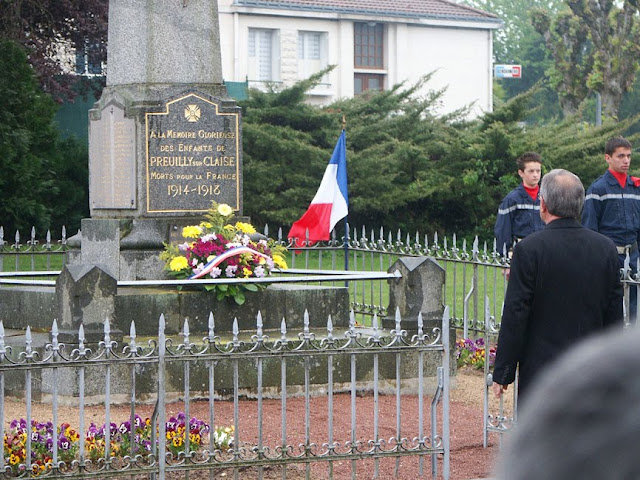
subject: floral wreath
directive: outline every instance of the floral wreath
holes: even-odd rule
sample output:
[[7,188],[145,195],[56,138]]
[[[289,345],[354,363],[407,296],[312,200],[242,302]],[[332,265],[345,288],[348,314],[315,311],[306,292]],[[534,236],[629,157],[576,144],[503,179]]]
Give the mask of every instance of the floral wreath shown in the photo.
[[[182,237],[190,240],[178,245],[165,244],[165,250],[160,256],[170,274],[178,278],[191,279],[228,278],[262,278],[270,275],[275,268],[286,269],[287,265],[285,260],[286,248],[272,240],[256,232],[255,228],[249,223],[238,221],[232,224],[233,210],[229,205],[212,202],[212,207],[199,225],[191,225],[183,228]],[[231,296],[239,305],[245,302],[245,291],[256,291],[267,286],[266,284],[248,283],[236,284],[210,284],[204,285],[205,290],[215,291],[219,300]]]

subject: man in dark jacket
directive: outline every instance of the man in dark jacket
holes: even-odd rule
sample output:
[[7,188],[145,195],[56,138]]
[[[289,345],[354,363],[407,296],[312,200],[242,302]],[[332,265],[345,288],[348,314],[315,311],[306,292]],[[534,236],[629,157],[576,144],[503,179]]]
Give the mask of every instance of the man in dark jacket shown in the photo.
[[506,294],[493,374],[494,392],[498,398],[515,379],[516,369],[519,365],[519,398],[523,397],[532,380],[542,368],[579,339],[613,324],[622,325],[622,291],[617,251],[614,243],[607,237],[584,227],[578,222],[584,201],[584,188],[578,177],[565,170],[553,170],[542,179],[540,214],[546,225],[544,229],[528,236],[515,246],[511,266],[511,275]]

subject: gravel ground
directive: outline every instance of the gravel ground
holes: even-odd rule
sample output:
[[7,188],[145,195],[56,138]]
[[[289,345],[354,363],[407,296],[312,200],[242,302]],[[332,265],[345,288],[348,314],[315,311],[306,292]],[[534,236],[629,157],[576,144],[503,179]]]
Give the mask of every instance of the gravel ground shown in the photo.
[[[495,434],[489,435],[489,448],[483,448],[483,376],[479,372],[464,370],[454,377],[451,392],[451,480],[464,480],[490,477],[495,457],[498,451],[499,437]],[[289,444],[304,440],[305,430],[305,406],[303,397],[287,399],[287,432]],[[263,405],[263,436],[265,445],[279,443],[281,427],[281,408],[279,400],[264,400]],[[326,396],[312,399],[310,413],[310,438],[320,445],[327,440],[328,407]],[[407,457],[399,460],[398,476],[394,476],[396,459],[382,459],[378,463],[379,478],[413,479],[419,477],[420,465],[417,458]],[[338,441],[350,438],[350,395],[334,395],[334,439]],[[379,437],[388,439],[396,434],[396,405],[395,396],[380,395],[379,400]],[[374,396],[358,397],[358,437],[363,438],[373,438],[374,426]],[[257,439],[257,401],[241,401],[240,419],[248,427],[242,429],[240,441],[251,443]],[[417,397],[407,396],[402,398],[402,417],[401,431],[403,435],[414,436],[417,431],[418,413]],[[220,401],[215,403],[216,425],[233,425],[233,403]],[[24,402],[8,399],[5,403],[5,426],[12,419],[26,416]],[[104,407],[87,407],[85,414],[85,423],[104,424]],[[376,467],[373,461],[357,461],[357,478],[372,478]],[[52,420],[51,405],[35,404],[33,408],[33,418],[41,421]],[[350,462],[332,462],[334,478],[351,478]],[[78,414],[77,409],[70,407],[59,407],[59,422],[77,423]],[[202,419],[208,418],[208,402],[193,402],[190,407],[190,415]],[[319,462],[311,467],[311,479],[327,478],[329,465],[325,462]],[[128,406],[111,406],[112,421],[122,421],[128,418],[131,410]],[[305,477],[305,466],[292,466],[287,468],[287,478],[296,479]],[[263,478],[281,478],[280,466],[263,470]],[[152,406],[142,405],[137,407],[136,412],[143,417],[151,415]],[[168,416],[184,409],[183,403],[168,405]],[[258,478],[258,472],[245,470],[240,473],[240,478]],[[431,466],[427,456],[423,465],[425,477],[429,479]],[[233,471],[216,473],[216,478],[233,477]],[[490,411],[497,409],[497,402],[492,399]],[[202,474],[192,474],[191,478],[197,478]],[[186,478],[181,475],[170,478]]]

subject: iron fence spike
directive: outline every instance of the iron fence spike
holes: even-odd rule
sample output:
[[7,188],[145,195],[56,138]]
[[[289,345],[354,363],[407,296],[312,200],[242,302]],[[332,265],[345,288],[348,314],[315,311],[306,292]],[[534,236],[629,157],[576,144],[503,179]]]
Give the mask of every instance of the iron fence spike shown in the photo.
[[234,317],[234,319],[232,327],[233,339],[233,340],[235,344],[238,340],[239,330],[237,317]]
[[215,335],[215,322],[213,313],[210,310],[208,321],[208,328],[209,338],[212,340]]
[[309,322],[310,324],[309,317],[309,313],[307,309],[305,309],[303,319],[304,317],[304,333],[309,333]]
[[183,328],[184,336],[187,337],[190,335],[190,330],[189,326],[188,317],[185,317]]
[[161,313],[159,320],[159,334],[164,334],[166,326],[166,322],[165,317],[163,313]]
[[25,336],[25,341],[27,350],[30,354],[31,351],[32,339],[31,327],[28,325],[26,329]]
[[132,342],[135,341],[136,335],[135,320],[133,320],[131,321],[130,330],[130,335],[129,335]]
[[262,336],[263,330],[263,323],[261,311],[259,310],[257,314],[256,322],[257,326],[257,332],[258,336]]
[[51,331],[52,343],[57,346],[59,330],[58,328],[57,319],[54,318]]
[[79,345],[82,350],[84,348],[85,336],[84,328],[83,323],[80,323],[79,330],[78,328]]

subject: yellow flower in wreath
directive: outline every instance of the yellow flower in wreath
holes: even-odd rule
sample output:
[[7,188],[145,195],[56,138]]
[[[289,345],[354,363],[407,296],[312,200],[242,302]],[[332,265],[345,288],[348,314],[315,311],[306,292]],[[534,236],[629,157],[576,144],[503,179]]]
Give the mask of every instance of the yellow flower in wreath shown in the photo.
[[186,258],[182,256],[175,256],[171,261],[169,265],[170,270],[175,272],[180,271],[188,267],[188,262]]
[[278,268],[282,269],[286,269],[288,268],[285,258],[278,254],[273,254],[272,258],[274,263]]
[[197,238],[202,232],[202,228],[199,226],[187,226],[183,228],[182,233],[183,237],[188,238]]
[[245,222],[236,222],[235,227],[237,230],[247,234],[257,233],[256,232],[255,228],[250,224]]

